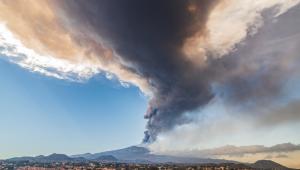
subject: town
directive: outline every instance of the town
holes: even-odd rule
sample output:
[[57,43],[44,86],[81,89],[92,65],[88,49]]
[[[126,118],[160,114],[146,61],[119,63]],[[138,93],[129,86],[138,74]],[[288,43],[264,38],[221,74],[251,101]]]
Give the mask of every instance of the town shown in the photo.
[[85,162],[62,162],[40,163],[27,161],[17,162],[12,162],[2,161],[0,164],[0,169],[3,170],[61,170],[68,170],[72,169],[79,170],[251,170],[256,169],[249,166],[242,164],[227,163],[221,164],[171,164],[173,163],[167,164],[149,164],[127,163],[115,163],[91,162],[93,161]]

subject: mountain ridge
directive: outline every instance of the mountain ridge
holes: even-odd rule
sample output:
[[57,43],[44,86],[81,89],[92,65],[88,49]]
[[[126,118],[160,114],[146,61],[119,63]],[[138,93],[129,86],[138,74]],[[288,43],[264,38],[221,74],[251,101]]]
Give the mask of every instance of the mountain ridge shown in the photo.
[[130,147],[108,151],[101,152],[92,154],[93,153],[88,153],[68,156],[64,154],[56,154],[56,153],[45,156],[41,155],[34,157],[27,156],[23,157],[16,157],[4,160],[7,161],[11,161],[16,162],[20,161],[41,162],[79,162],[94,161],[98,161],[106,163],[110,162],[127,163],[155,164],[173,163],[176,164],[216,164],[227,163],[238,164],[247,166],[251,167],[255,169],[265,169],[288,170],[292,170],[271,160],[259,160],[254,163],[250,164],[241,163],[236,161],[227,160],[221,159],[201,158],[189,157],[183,157],[164,155],[160,155],[152,154],[148,148],[137,146],[130,146]]
[[98,157],[98,156],[107,155],[111,155],[115,157],[119,160],[127,162],[145,162],[162,163],[169,163],[167,162],[174,163],[225,163],[236,163],[236,161],[232,161],[220,159],[203,158],[189,157],[183,157],[164,155],[160,155],[152,154],[149,149],[145,147],[137,146],[132,146],[124,148],[108,151],[101,152],[92,154],[86,154],[72,155],[71,157],[75,158],[78,157],[83,157],[87,159],[94,159]]
[[260,169],[267,169],[265,170],[269,169],[284,170],[291,170],[293,169],[284,166],[271,160],[259,160],[249,166],[253,167],[251,168]]

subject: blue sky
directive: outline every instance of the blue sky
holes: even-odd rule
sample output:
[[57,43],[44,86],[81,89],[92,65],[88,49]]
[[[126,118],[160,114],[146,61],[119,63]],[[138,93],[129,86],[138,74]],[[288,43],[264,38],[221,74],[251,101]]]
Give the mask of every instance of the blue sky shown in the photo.
[[48,154],[54,152],[65,153],[70,154],[88,152],[95,152],[128,146],[133,144],[137,144],[142,140],[145,123],[143,116],[146,106],[146,98],[134,87],[124,88],[116,81],[110,81],[100,75],[86,82],[82,83],[71,82],[64,80],[60,80],[32,73],[6,61],[1,58],[0,61],[0,130],[1,137],[0,158],[5,158],[14,156],[27,155]]

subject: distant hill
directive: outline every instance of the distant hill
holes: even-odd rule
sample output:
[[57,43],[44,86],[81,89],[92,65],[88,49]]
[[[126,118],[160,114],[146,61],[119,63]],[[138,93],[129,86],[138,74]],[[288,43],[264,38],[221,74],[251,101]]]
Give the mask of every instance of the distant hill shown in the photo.
[[100,156],[93,160],[96,160],[94,161],[107,162],[116,162],[119,160],[117,158],[111,155],[104,155]]
[[250,165],[252,167],[256,169],[271,170],[291,170],[291,169],[277,163],[273,161],[269,160],[260,160],[256,162],[255,163]]
[[33,161],[35,157],[31,157],[26,156],[22,157],[16,157],[8,159],[5,160],[7,161]]
[[73,159],[67,156],[68,155],[60,154],[55,154],[55,153],[48,156],[39,158],[42,159],[46,161],[70,161]]
[[39,162],[60,162],[77,161],[82,161],[87,159],[81,157],[73,158],[72,158],[64,154],[57,154],[55,153],[47,156],[39,155],[41,156],[31,157],[18,157],[7,159],[7,161],[22,161]]

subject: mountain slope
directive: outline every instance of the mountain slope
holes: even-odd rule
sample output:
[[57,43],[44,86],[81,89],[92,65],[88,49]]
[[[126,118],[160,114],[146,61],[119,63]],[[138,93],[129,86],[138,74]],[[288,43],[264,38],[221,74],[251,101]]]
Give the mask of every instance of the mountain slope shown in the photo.
[[151,154],[149,149],[148,149],[144,147],[135,146],[131,146],[126,148],[115,150],[97,153],[93,154],[88,154],[74,155],[71,157],[78,157],[80,156],[90,160],[95,159],[100,156],[107,155],[111,155],[118,159],[119,160],[125,162],[135,162],[162,163],[223,163],[232,162],[234,161],[230,161],[218,159],[214,159],[204,158],[206,159],[201,158],[183,157],[172,156]]
[[253,164],[250,166],[256,169],[272,170],[274,169],[279,170],[290,170],[290,168],[288,168],[273,161],[269,160],[261,160],[257,161]]
[[94,161],[107,162],[117,162],[118,160],[118,159],[111,155],[104,155],[100,156],[93,160],[96,160]]

